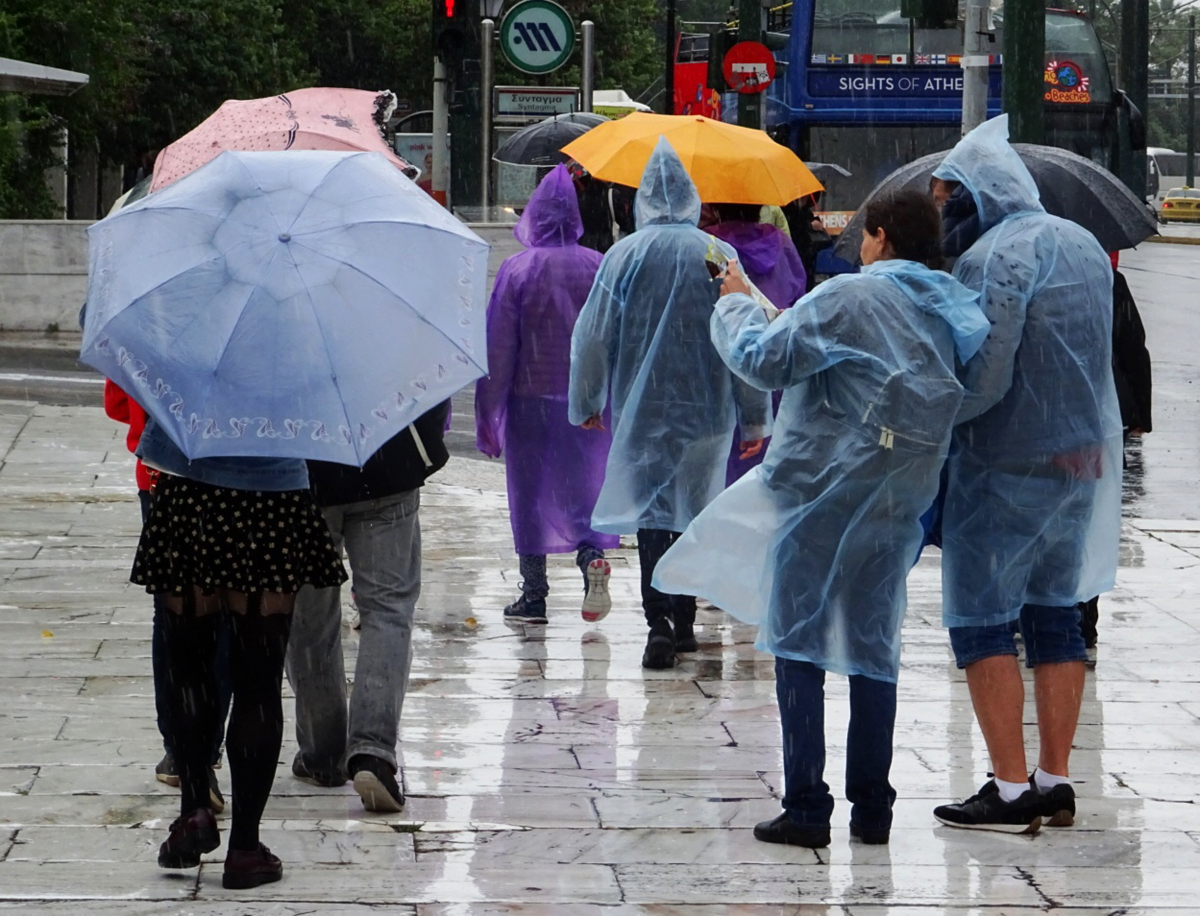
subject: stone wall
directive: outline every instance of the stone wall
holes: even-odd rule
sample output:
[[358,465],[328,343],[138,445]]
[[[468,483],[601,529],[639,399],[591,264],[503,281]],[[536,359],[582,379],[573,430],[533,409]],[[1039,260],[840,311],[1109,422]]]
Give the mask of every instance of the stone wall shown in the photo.
[[77,329],[79,310],[85,300],[87,283],[87,221],[0,221],[0,330],[19,330],[36,331]]

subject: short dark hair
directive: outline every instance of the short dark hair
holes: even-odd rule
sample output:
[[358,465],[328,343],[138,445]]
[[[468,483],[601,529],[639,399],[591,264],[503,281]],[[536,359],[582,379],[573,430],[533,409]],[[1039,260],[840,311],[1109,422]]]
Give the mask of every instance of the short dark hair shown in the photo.
[[897,258],[919,262],[935,268],[941,266],[942,223],[939,213],[931,198],[926,194],[913,189],[905,189],[882,194],[867,202],[865,216],[865,229],[874,236],[882,227]]
[[712,205],[717,214],[719,222],[739,221],[753,223],[758,223],[761,210],[761,206],[757,204],[716,203]]

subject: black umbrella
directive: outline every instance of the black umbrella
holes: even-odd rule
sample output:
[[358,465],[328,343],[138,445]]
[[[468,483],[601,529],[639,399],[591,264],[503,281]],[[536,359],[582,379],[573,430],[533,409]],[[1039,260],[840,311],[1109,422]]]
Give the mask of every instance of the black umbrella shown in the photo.
[[494,160],[511,164],[541,166],[549,166],[568,161],[569,157],[561,153],[561,148],[608,118],[588,112],[576,112],[552,117],[519,130],[506,140],[493,155]]
[[[1151,208],[1134,194],[1110,172],[1090,160],[1071,152],[1053,147],[1028,144],[1012,144],[1037,184],[1043,206],[1050,213],[1075,222],[1093,233],[1103,248],[1109,252],[1131,248],[1158,232],[1156,216]],[[948,152],[938,152],[920,158],[898,169],[882,181],[869,195],[868,201],[882,193],[909,188],[927,190],[933,173]],[[858,263],[865,213],[865,202],[843,231],[835,248],[835,255],[853,263]]]

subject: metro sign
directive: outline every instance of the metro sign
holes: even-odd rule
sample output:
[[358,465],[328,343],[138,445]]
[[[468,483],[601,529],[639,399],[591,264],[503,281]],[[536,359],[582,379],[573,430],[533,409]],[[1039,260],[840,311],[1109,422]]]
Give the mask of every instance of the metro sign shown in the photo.
[[[513,66],[526,73],[543,74],[558,69],[567,62],[575,46],[575,30],[573,21],[567,11],[551,0],[522,0],[508,11],[498,29],[502,53]],[[449,4],[455,0],[446,0]]]

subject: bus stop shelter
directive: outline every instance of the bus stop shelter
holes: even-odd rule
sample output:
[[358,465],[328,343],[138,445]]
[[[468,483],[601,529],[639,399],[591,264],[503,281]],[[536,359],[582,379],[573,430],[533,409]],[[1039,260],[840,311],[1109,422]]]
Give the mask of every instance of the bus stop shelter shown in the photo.
[[0,58],[0,92],[13,92],[61,96],[70,95],[87,85],[89,78],[87,74],[35,64],[7,58]]

